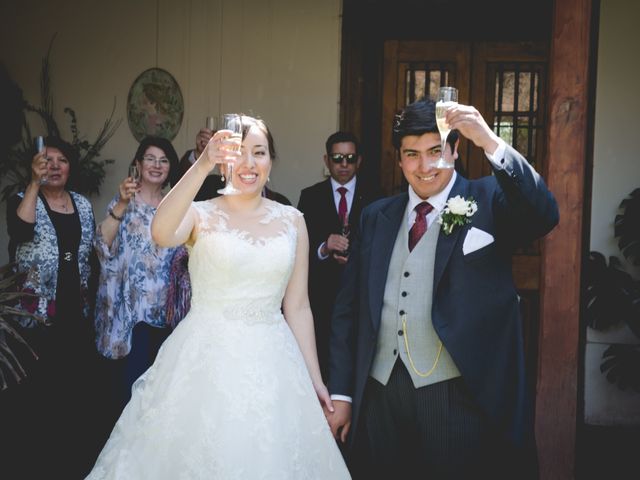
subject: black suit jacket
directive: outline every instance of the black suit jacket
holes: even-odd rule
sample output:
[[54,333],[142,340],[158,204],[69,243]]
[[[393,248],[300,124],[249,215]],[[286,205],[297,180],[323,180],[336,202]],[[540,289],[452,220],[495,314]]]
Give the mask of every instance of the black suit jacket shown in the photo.
[[[325,378],[328,372],[328,353],[329,325],[331,314],[344,266],[339,264],[332,257],[319,261],[317,253],[319,246],[326,241],[330,234],[341,232],[342,224],[337,212],[331,181],[327,179],[302,190],[297,208],[303,213],[309,236],[309,297],[314,319],[320,364]],[[364,207],[381,196],[376,190],[364,186],[362,182],[357,180],[352,204],[349,214],[349,224],[353,226],[350,242],[354,241],[361,212]]]
[[[194,201],[202,201],[217,197],[220,195],[217,191],[225,186],[220,175],[212,174],[206,177],[201,187],[195,196]],[[181,178],[192,165],[189,158],[193,150],[187,150],[180,160],[179,167],[179,177]]]
[[[541,178],[520,154],[507,146],[502,170],[496,170],[494,176],[469,181],[459,174],[449,196],[474,197],[478,207],[469,224],[455,228],[449,236],[441,230],[437,241],[433,286],[432,322],[437,333],[458,367],[465,383],[481,408],[516,444],[520,445],[532,438],[532,410],[525,384],[523,342],[518,297],[512,277],[511,258],[513,247],[544,235],[558,223],[558,210],[556,202]],[[354,440],[366,384],[374,355],[380,323],[384,292],[391,255],[408,200],[408,193],[403,193],[374,203],[363,211],[359,229],[360,233],[347,264],[332,317],[330,347],[330,393],[350,396],[354,399],[350,441]],[[473,227],[493,235],[495,241],[471,253],[463,254],[464,240]]]

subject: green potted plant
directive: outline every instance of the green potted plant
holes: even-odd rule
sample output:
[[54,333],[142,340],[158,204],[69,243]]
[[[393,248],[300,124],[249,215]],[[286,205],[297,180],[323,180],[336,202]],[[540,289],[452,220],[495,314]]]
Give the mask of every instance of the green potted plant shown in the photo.
[[[50,58],[55,35],[50,44],[46,55],[42,60],[40,85],[41,101],[39,106],[34,105],[21,97],[23,114],[15,118],[2,122],[12,126],[15,121],[22,122],[21,137],[16,143],[10,145],[6,154],[0,155],[0,176],[3,180],[3,188],[0,195],[1,199],[5,201],[14,193],[23,189],[29,180],[31,172],[30,168],[32,155],[35,150],[30,126],[26,119],[26,114],[35,114],[43,123],[48,135],[61,137],[60,129],[54,115],[54,99],[52,91],[51,68]],[[64,108],[64,112],[69,118],[69,125],[72,137],[70,143],[77,149],[79,156],[78,181],[75,190],[79,193],[87,195],[98,193],[105,176],[105,166],[114,163],[114,159],[100,159],[100,151],[115,133],[123,120],[114,120],[115,104],[115,99],[112,111],[93,140],[89,141],[79,131],[76,113],[73,109],[68,107]]]
[[33,318],[40,322],[44,322],[45,318],[32,314],[18,306],[19,302],[36,295],[18,291],[23,279],[23,274],[15,273],[13,264],[6,264],[0,268],[0,390],[5,390],[8,386],[7,376],[10,376],[17,383],[27,376],[15,351],[14,344],[23,345],[30,354],[37,358],[36,355],[15,328],[16,316],[24,316]]
[[[625,323],[636,337],[640,340],[640,282],[624,270],[622,263],[617,257],[611,255],[608,266],[604,255],[598,252],[590,252],[586,270],[586,302],[585,313],[587,325],[599,331],[605,331]],[[640,394],[640,345],[614,344],[607,348],[603,354],[603,360],[600,369],[610,383],[616,384],[622,390],[630,389]],[[640,265],[640,188],[633,191],[620,205],[622,212],[615,217],[614,226],[614,234],[621,252],[631,265]]]

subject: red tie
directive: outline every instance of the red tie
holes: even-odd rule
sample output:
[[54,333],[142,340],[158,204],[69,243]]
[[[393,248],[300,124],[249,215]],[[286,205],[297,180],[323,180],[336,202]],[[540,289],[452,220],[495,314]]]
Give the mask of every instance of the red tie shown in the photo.
[[337,190],[341,196],[338,207],[338,215],[342,224],[346,223],[347,217],[347,203],[346,198],[347,188],[340,186]]
[[433,210],[433,206],[427,202],[420,202],[415,208],[417,216],[414,223],[409,232],[409,251],[411,252],[420,239],[427,230],[427,226],[426,215]]

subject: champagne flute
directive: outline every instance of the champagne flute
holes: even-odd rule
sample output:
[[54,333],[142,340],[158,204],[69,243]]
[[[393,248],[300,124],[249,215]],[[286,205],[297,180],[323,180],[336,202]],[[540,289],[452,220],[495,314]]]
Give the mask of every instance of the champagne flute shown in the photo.
[[449,125],[446,121],[446,114],[447,110],[456,105],[458,101],[458,92],[456,88],[452,87],[440,87],[437,98],[436,105],[436,119],[437,125],[441,138],[441,153],[440,157],[432,166],[436,168],[454,168],[454,163],[447,161],[445,157],[446,147],[446,141],[451,129]]
[[[135,159],[131,165],[129,165],[129,176],[136,184],[136,188],[141,185],[140,184],[140,170],[138,167],[138,163]],[[134,197],[136,196],[135,191],[132,196]]]
[[[348,218],[348,215],[344,215],[342,219],[341,233],[345,238],[349,238],[350,232],[350,226]],[[349,249],[346,250],[341,253],[341,256],[346,257],[348,257],[349,253]]]
[[[221,120],[220,128],[223,130],[227,130],[231,131],[231,135],[225,139],[228,143],[224,147],[227,151],[240,153],[242,141],[242,117],[238,114],[224,114]],[[233,163],[239,157],[230,155],[226,164],[226,173],[225,171],[226,182],[225,187],[217,191],[217,193],[225,195],[234,195],[242,192],[233,185]]]
[[[42,136],[37,136],[36,139],[36,149],[38,153],[44,153],[46,160],[46,148],[44,142],[44,137]],[[45,175],[40,178],[39,184],[42,185],[46,184],[48,181],[48,179],[46,175]]]
[[[140,180],[142,175],[140,173],[140,168],[138,168],[138,161],[134,160],[129,167],[129,176],[136,184],[136,190],[140,185]],[[132,202],[130,206],[131,212],[136,212],[136,192],[133,192],[131,195]]]

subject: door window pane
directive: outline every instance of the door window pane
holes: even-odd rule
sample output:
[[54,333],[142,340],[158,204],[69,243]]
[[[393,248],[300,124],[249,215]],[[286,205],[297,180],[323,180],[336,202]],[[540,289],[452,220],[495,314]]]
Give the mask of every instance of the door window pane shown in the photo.
[[405,86],[405,106],[417,100],[424,98],[436,98],[438,90],[441,86],[447,86],[453,70],[453,65],[449,63],[435,62],[426,62],[428,63],[409,64],[406,71]]
[[515,148],[528,159],[530,163],[539,170],[542,153],[538,141],[541,137],[537,134],[544,129],[544,118],[539,104],[540,92],[540,79],[543,73],[544,64],[536,63],[493,63],[489,69],[494,72],[495,84],[493,89],[495,97],[491,103],[494,107],[493,118],[493,129],[507,143]]

